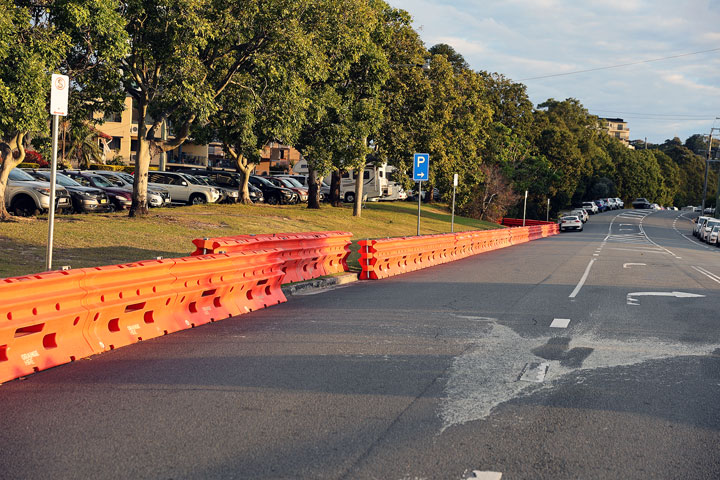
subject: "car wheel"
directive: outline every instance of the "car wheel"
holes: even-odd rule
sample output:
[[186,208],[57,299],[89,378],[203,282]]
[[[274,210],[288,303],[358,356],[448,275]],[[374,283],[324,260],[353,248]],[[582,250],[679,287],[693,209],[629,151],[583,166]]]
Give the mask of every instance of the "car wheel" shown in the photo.
[[266,203],[270,204],[271,205],[277,205],[279,202],[279,200],[277,196],[273,195],[266,198]]
[[193,194],[190,198],[189,204],[194,205],[204,204],[208,202],[205,196],[200,194]]
[[25,196],[20,196],[13,200],[11,208],[16,216],[28,217],[37,215],[39,211],[36,206],[34,201],[29,197]]
[[353,192],[350,192],[346,193],[344,198],[346,203],[353,203],[355,200],[355,195]]

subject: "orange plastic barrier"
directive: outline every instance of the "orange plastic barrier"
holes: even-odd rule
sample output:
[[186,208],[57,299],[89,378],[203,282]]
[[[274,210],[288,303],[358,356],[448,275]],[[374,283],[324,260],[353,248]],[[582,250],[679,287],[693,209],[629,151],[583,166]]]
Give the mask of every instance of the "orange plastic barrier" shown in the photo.
[[[501,225],[513,227],[523,226],[523,220],[521,219],[503,218],[501,221]],[[553,224],[553,222],[549,222],[537,220],[525,219],[525,226],[535,226],[540,225]]]
[[192,256],[215,253],[229,253],[265,249],[277,249],[276,254],[282,263],[282,269],[284,273],[282,283],[289,283],[316,278],[321,276],[348,271],[347,258],[349,256],[352,233],[348,232],[311,232],[307,233],[289,233],[254,235],[245,235],[193,240],[196,250]]
[[557,225],[544,222],[542,225],[480,231],[472,231],[453,234],[419,236],[359,241],[360,251],[361,279],[380,279],[432,266],[485,252],[523,243],[558,233]]
[[176,306],[172,309],[174,330],[193,327],[220,320],[287,301],[281,289],[282,273],[276,250],[266,251],[242,252],[226,254],[194,256],[177,259],[171,273],[177,278],[173,286],[178,293]]
[[72,361],[92,354],[93,350],[83,335],[83,328],[87,321],[88,311],[82,304],[85,294],[80,285],[85,273],[81,270],[48,272],[30,276],[0,279],[0,383],[5,381]]
[[179,330],[173,326],[173,317],[172,312],[177,294],[174,286],[175,278],[171,272],[175,263],[175,259],[166,259],[82,269],[85,273],[81,285],[88,292],[82,303],[89,310],[90,315],[85,329],[85,333],[96,353],[110,350]]

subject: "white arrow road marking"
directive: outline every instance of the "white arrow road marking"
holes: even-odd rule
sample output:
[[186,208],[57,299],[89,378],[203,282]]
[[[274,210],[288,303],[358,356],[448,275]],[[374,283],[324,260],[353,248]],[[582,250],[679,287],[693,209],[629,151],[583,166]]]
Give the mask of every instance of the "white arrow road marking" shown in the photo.
[[706,296],[704,295],[696,294],[684,292],[633,292],[627,294],[627,305],[639,305],[639,301],[634,297],[645,296],[659,296],[681,298],[702,298]]
[[623,266],[624,269],[628,269],[632,266],[646,266],[646,264],[644,263],[625,263]]
[[468,480],[502,480],[502,472],[480,471],[476,470],[471,473],[471,475],[465,479]]

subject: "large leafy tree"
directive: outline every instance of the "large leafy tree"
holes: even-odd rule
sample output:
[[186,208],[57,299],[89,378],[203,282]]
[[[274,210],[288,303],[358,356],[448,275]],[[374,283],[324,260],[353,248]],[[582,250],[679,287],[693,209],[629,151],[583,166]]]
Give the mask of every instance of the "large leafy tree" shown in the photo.
[[0,0],[0,76],[0,219],[10,218],[3,200],[9,172],[24,160],[26,145],[32,135],[48,135],[49,115],[47,105],[50,87],[50,74],[56,72],[71,76],[70,109],[72,117],[88,119],[97,111],[120,110],[117,79],[117,60],[125,54],[125,39],[115,2],[98,0],[16,1]]

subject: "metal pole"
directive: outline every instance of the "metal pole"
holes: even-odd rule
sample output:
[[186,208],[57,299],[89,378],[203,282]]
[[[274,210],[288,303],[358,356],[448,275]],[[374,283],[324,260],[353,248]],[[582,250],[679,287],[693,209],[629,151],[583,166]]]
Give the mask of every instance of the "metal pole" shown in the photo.
[[53,241],[54,233],[54,220],[55,208],[56,186],[57,155],[58,139],[58,135],[59,115],[53,115],[53,128],[52,151],[52,158],[50,182],[49,216],[48,219],[48,239],[46,257],[46,271],[50,271],[52,267]]
[[705,165],[704,182],[701,211],[701,215],[704,215],[707,191],[708,176],[709,170],[710,159],[712,142],[712,133],[714,129],[712,127],[709,135],[708,146],[708,150]]
[[457,186],[453,185],[452,208],[451,225],[451,233],[454,233],[454,221],[455,201],[456,187]]
[[547,212],[546,221],[550,222],[549,221],[549,216],[550,204],[550,200],[548,197],[547,202]]
[[421,235],[420,234],[420,223],[421,203],[421,197],[422,191],[421,187],[422,183],[417,181],[418,185],[418,208],[417,229],[417,236]]
[[525,196],[523,214],[523,227],[527,226],[526,225],[526,208],[527,202],[528,192],[526,189],[525,194]]

